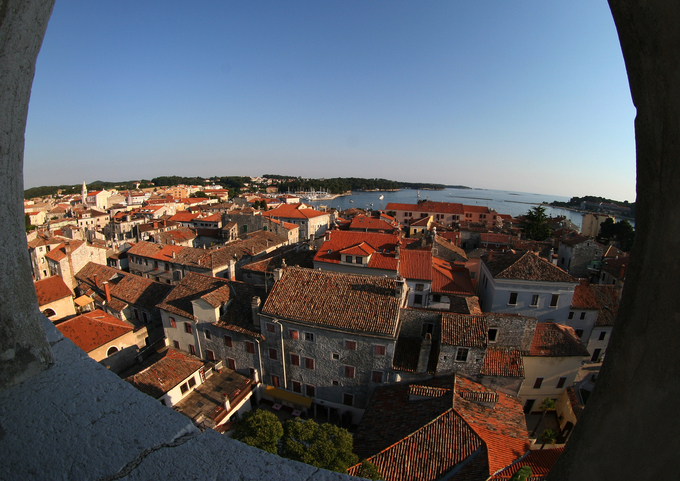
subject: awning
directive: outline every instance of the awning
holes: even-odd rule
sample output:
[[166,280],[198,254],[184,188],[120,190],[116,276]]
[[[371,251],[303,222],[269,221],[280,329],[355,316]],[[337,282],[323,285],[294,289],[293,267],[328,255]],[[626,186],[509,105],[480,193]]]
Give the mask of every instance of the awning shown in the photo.
[[93,299],[88,296],[84,295],[75,299],[74,302],[80,307],[82,307],[89,304],[94,302]]
[[309,408],[312,403],[312,399],[301,395],[270,386],[265,386],[265,394],[273,398],[278,399]]

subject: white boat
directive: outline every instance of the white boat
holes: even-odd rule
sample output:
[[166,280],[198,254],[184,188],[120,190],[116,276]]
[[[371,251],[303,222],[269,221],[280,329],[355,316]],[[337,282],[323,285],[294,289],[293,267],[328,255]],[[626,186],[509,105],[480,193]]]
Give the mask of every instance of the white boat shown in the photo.
[[379,200],[383,200],[384,199],[384,195],[381,194],[379,197]]

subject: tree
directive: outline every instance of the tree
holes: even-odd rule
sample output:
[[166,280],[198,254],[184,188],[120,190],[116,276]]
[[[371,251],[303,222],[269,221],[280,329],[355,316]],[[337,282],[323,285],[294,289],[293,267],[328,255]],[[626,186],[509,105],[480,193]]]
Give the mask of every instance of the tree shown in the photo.
[[530,467],[528,466],[522,466],[519,470],[515,472],[513,476],[510,479],[510,481],[525,481],[530,479],[532,475],[532,471]]
[[208,196],[205,192],[201,191],[197,191],[189,195],[190,198],[208,198]]
[[345,473],[348,467],[358,463],[358,458],[353,452],[353,439],[347,430],[334,425],[325,423],[320,425],[312,420],[305,421],[298,419],[294,419],[284,422],[284,435],[282,439],[280,454],[284,457],[306,463],[320,468],[338,472]]
[[275,455],[278,450],[278,443],[283,434],[283,427],[276,415],[268,411],[260,410],[253,412],[248,412],[236,424],[233,438],[249,445],[266,451]]
[[555,444],[556,438],[556,432],[550,429],[546,429],[541,435],[542,445],[540,449],[543,449],[545,445],[549,443],[551,444]]
[[30,216],[27,214],[25,214],[25,227],[26,233],[27,233],[37,228],[33,225],[30,222]]
[[628,252],[632,247],[635,237],[635,230],[628,220],[622,220],[615,223],[612,218],[608,218],[600,224],[600,234],[599,236],[601,240],[611,240],[618,244],[622,250]]
[[556,406],[555,405],[555,401],[550,398],[546,397],[541,403],[539,407],[542,411],[542,415],[539,421],[532,432],[530,436],[534,436],[537,430],[544,418],[547,412],[555,410]]
[[359,471],[358,476],[359,477],[370,479],[375,481],[383,479],[382,475],[376,466],[371,462],[367,460],[363,460],[360,467]]
[[550,236],[551,232],[550,226],[547,224],[548,218],[545,212],[545,208],[541,206],[536,206],[528,211],[525,215],[522,225],[526,237],[533,240],[542,241],[546,239]]

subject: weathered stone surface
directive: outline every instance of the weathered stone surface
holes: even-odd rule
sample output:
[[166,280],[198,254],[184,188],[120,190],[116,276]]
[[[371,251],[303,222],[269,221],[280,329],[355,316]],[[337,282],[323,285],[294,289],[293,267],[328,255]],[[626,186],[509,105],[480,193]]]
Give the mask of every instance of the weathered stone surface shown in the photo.
[[637,109],[636,121],[637,175],[636,236],[616,324],[597,385],[562,455],[549,476],[549,480],[616,479],[677,479],[677,453],[680,449],[678,403],[680,396],[680,311],[678,307],[678,274],[680,270],[680,139],[680,28],[680,7],[677,1],[609,0],[623,50],[633,101]]
[[36,60],[55,0],[5,0],[0,3],[0,222],[2,226],[0,258],[0,277],[2,284],[0,291],[0,391],[34,375],[47,367],[52,359],[49,346],[46,340],[31,277],[31,271],[24,226],[23,193],[23,170],[24,136],[30,95]]

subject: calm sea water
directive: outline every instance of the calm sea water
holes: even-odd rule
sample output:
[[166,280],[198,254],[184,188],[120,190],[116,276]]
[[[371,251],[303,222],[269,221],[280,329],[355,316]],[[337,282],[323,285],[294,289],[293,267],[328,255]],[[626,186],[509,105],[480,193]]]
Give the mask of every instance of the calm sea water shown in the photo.
[[[323,205],[344,210],[352,207],[363,208],[370,208],[384,210],[387,203],[410,203],[415,204],[419,198],[442,202],[461,203],[467,205],[483,205],[495,210],[499,213],[515,216],[524,214],[533,207],[544,202],[548,203],[556,200],[566,202],[569,198],[560,196],[485,189],[446,189],[441,191],[405,189],[393,192],[354,192],[350,195],[339,197],[333,200],[306,202],[316,206]],[[582,219],[581,213],[546,206],[546,213],[550,216],[565,216],[580,227]],[[385,197],[381,200],[380,195]]]

